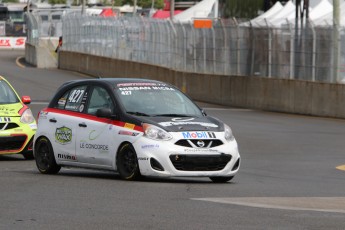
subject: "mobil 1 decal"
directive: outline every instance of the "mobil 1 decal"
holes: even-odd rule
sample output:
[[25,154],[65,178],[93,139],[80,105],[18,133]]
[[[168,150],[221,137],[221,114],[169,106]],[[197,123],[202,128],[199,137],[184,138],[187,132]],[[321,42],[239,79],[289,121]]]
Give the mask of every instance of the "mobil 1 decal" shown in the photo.
[[197,131],[193,131],[195,132],[182,132],[182,137],[185,139],[212,139],[216,138],[216,136],[214,132]]

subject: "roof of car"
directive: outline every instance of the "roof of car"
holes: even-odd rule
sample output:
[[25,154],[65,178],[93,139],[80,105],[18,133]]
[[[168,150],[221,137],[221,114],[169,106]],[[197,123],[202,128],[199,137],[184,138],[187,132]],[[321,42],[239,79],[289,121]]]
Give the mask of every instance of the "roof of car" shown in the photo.
[[90,79],[74,80],[66,82],[64,85],[69,84],[84,82],[95,82],[93,81],[100,82],[104,82],[112,85],[115,86],[119,84],[128,83],[154,83],[165,84],[169,84],[164,82],[149,79],[137,78],[98,78],[96,79]]

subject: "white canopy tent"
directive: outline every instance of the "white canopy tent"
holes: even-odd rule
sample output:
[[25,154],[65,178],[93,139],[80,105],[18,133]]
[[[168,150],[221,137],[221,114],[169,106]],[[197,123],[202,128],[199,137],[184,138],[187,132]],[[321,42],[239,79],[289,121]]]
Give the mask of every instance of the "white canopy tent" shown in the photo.
[[316,19],[324,16],[328,14],[333,12],[333,5],[327,0],[322,0],[320,3],[313,8],[309,15],[309,18],[312,20],[316,20]]
[[199,18],[217,18],[218,16],[218,0],[204,0],[173,17],[175,22],[181,22],[183,23],[188,22],[193,22],[191,21],[195,18],[201,19]]
[[[333,25],[333,8],[332,6],[332,10],[326,14],[325,14],[322,16],[316,18],[312,21],[314,25],[319,26],[326,26]],[[340,24],[341,26],[345,26],[345,2],[342,2],[340,6],[340,10],[341,14],[340,15]]]
[[283,9],[283,6],[278,0],[269,10],[257,17],[256,18],[251,20],[250,22],[253,24],[261,23],[266,19],[271,17]]
[[[253,26],[257,26],[260,27],[262,26],[273,25],[274,20],[275,21],[286,20],[286,19],[289,15],[295,11],[295,4],[290,0],[284,6],[279,9],[281,10],[273,10],[274,13],[266,15],[266,14],[261,15],[256,18],[250,21]],[[273,8],[277,8],[280,6],[276,6],[276,3],[269,11]]]
[[[254,26],[263,27],[268,26],[279,27],[288,23],[293,24],[295,23],[296,11],[296,7],[292,0],[290,0],[282,7],[276,4],[269,10],[265,13],[251,20],[250,23]],[[333,25],[333,6],[329,0],[319,0],[318,2],[314,2],[313,8],[309,8],[309,19],[316,25]],[[344,26],[345,24],[345,1],[341,1],[340,12],[344,12],[341,15],[341,25]],[[241,24],[249,26],[249,22]]]

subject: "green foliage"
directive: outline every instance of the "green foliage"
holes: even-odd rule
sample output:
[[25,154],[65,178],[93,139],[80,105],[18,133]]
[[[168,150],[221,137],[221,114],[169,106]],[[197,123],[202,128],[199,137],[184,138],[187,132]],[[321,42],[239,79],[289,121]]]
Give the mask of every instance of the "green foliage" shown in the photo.
[[224,17],[248,18],[253,18],[257,16],[258,16],[258,11],[263,9],[264,4],[264,0],[240,0],[242,1],[236,0],[219,0],[221,13]]
[[[152,1],[154,1],[154,8],[158,9],[162,9],[164,5],[164,0],[137,0],[137,5],[143,8],[151,8],[152,4]],[[132,5],[134,4],[134,0],[121,0],[123,1],[118,1],[122,3],[118,5],[123,5],[127,4]]]
[[66,4],[67,3],[66,0],[48,0],[48,3],[53,5],[56,4]]

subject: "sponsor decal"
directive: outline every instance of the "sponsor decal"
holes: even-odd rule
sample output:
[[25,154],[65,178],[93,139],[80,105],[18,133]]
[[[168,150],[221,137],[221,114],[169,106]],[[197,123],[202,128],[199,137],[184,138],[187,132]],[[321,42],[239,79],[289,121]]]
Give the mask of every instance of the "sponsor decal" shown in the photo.
[[70,128],[63,126],[64,127],[57,128],[55,134],[55,138],[57,142],[63,144],[67,144],[71,142],[72,138],[72,130]]
[[66,98],[60,98],[58,102],[58,105],[63,106],[66,104]]
[[58,154],[58,159],[68,160],[75,161],[77,160],[76,156],[68,154]]
[[172,118],[171,120],[175,122],[190,121],[194,120],[194,118]]
[[29,124],[30,128],[34,130],[38,129],[37,128],[37,124]]
[[120,135],[135,136],[139,135],[139,133],[128,131],[120,130],[118,134]]
[[9,117],[0,117],[0,122],[11,122],[11,118]]
[[96,130],[92,130],[89,134],[89,140],[96,140],[103,132],[103,131],[99,133],[98,134]]
[[[216,137],[215,133],[211,132],[199,131],[195,131],[197,132],[182,132],[182,135],[184,139],[209,139],[216,138]],[[203,143],[197,144],[201,147],[204,147],[202,146],[199,145],[203,145],[201,144]]]
[[134,124],[126,123],[125,122],[124,128],[133,129],[134,129],[135,125]]
[[147,82],[146,84],[146,82],[140,83],[130,82],[132,83],[123,83],[117,84],[117,87],[133,86],[154,86],[158,84],[155,83],[151,83]]
[[158,148],[159,148],[159,144],[148,144],[146,145],[142,145],[141,148],[143,149]]
[[25,44],[26,38],[24,37],[0,37],[0,47],[3,48],[25,48]]
[[209,149],[184,149],[184,152],[195,153],[199,153],[197,152],[204,153],[218,153],[218,152],[217,150]]
[[193,122],[194,118],[174,118],[170,121],[166,122],[160,122],[159,124],[165,127],[173,126],[186,125],[199,125],[205,127],[212,127],[216,128],[219,126],[217,125],[212,123],[198,122]]
[[109,151],[109,149],[108,145],[102,144],[93,144],[85,142],[81,141],[83,142],[80,142],[80,148],[83,149],[99,150],[102,152],[107,151]]
[[[170,87],[164,86],[135,86],[133,87],[122,87],[118,89],[121,91],[122,91],[121,94],[125,95],[130,95],[131,93],[131,91],[138,91],[151,90],[168,91],[174,91],[175,89]],[[123,92],[127,92],[125,94]]]
[[0,107],[0,111],[4,114],[8,115],[11,114],[11,115],[14,114],[19,114],[14,110],[16,109],[11,108],[13,109],[10,109],[6,107]]
[[0,47],[11,47],[10,39],[0,39]]
[[84,108],[84,105],[82,103],[79,108],[79,112],[82,112]]

